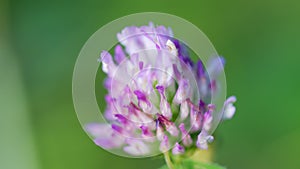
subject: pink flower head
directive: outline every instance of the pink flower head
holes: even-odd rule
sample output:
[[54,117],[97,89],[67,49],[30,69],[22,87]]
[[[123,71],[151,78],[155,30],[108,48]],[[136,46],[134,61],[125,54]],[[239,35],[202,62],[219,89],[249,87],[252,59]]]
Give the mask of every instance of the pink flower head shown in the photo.
[[[190,58],[185,45],[173,37],[172,29],[161,26],[155,26],[151,23],[148,25],[139,27],[133,26],[124,28],[117,36],[120,43],[114,48],[114,57],[108,51],[102,51],[101,56],[99,60],[102,64],[102,70],[107,75],[104,85],[108,93],[105,100],[107,104],[105,112],[105,117],[112,124],[90,124],[86,125],[86,131],[93,137],[96,144],[106,149],[121,149],[125,153],[130,155],[139,156],[149,155],[154,150],[158,150],[164,152],[172,149],[173,155],[183,154],[185,150],[196,146],[201,149],[207,149],[210,142],[213,141],[213,137],[209,134],[213,124],[215,109],[215,105],[209,104],[212,93],[218,92],[218,84],[217,77],[223,69],[224,59],[220,57],[210,60],[209,64],[205,68],[201,60],[195,62]],[[223,104],[223,119],[230,119],[234,114],[235,108],[232,104],[236,101],[236,97],[231,97]],[[221,59],[222,65],[215,63]],[[208,76],[207,69],[211,72],[211,77]],[[192,138],[195,134],[199,136],[196,138]]]

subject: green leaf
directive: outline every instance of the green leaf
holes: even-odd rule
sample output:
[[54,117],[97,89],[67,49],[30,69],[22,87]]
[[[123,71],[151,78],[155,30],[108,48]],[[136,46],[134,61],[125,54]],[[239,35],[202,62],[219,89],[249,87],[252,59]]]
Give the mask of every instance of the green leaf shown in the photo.
[[[174,164],[174,169],[226,169],[226,168],[219,165],[218,164],[208,163],[195,162],[191,160],[185,160],[183,161],[179,164]],[[167,165],[165,165],[159,168],[160,169],[169,169]]]

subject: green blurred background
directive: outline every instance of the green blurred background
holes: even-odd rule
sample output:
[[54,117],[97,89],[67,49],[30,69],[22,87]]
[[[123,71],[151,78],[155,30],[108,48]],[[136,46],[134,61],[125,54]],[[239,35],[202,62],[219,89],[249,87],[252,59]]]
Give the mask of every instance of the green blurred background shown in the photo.
[[211,40],[220,54],[226,57],[227,63],[226,70],[228,89],[228,94],[237,96],[237,113],[233,120],[221,124],[216,132],[218,144],[215,161],[231,169],[295,169],[300,167],[300,113],[299,109],[300,83],[300,51],[300,1],[288,0],[214,1],[173,1],[161,1],[157,0],[147,1],[67,1],[55,0],[51,1],[39,0],[0,0],[0,7],[0,112],[0,169],[91,169],[110,168],[147,169],[156,168],[164,163],[159,159],[131,159],[115,156],[95,146],[83,131],[76,117],[72,101],[72,73],[76,58],[85,41],[99,28],[109,22],[122,16],[138,12],[153,11],[165,12],[185,18],[199,27]]

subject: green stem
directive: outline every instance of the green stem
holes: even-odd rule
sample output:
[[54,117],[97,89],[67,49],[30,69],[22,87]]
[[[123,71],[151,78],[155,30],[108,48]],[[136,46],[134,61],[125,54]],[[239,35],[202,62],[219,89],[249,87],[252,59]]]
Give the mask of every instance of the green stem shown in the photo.
[[164,157],[167,165],[169,169],[174,169],[174,167],[171,161],[168,150],[167,152],[164,153]]

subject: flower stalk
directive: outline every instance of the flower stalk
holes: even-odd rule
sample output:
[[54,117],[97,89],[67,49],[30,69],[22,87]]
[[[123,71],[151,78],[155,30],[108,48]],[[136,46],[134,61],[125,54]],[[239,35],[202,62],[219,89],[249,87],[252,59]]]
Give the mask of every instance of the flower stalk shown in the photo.
[[168,166],[169,169],[175,169],[170,157],[168,150],[167,152],[163,153],[164,154],[164,158],[167,166]]

